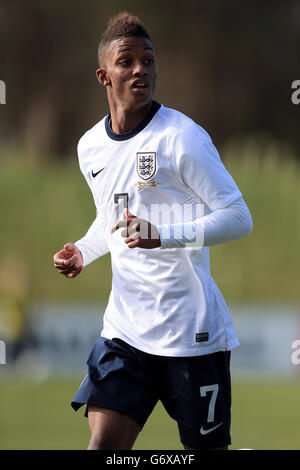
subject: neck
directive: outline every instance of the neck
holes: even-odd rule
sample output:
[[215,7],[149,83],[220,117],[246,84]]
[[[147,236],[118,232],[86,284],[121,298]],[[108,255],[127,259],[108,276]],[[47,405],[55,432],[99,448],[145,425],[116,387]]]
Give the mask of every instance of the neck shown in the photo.
[[110,104],[111,124],[111,128],[115,134],[120,134],[134,130],[148,114],[152,106],[152,99],[147,104],[136,109],[122,107],[118,104],[118,108],[111,103]]

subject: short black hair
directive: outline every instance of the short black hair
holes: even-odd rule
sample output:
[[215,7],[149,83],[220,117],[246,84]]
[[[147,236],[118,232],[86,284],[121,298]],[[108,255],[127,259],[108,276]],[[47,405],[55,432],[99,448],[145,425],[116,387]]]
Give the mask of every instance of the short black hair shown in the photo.
[[127,12],[122,12],[110,18],[108,22],[107,27],[101,38],[100,43],[98,49],[98,55],[99,63],[102,62],[103,55],[105,50],[105,47],[112,41],[122,37],[131,37],[135,36],[140,37],[144,37],[152,41],[142,21],[138,17],[131,14]]

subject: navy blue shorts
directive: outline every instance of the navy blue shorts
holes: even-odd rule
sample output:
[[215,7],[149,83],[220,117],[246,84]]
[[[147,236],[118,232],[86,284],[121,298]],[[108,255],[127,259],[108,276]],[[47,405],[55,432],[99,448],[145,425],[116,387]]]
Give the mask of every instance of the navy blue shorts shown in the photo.
[[141,351],[116,338],[111,340],[99,336],[92,349],[87,362],[88,368],[88,374],[81,384],[72,402],[72,407],[76,410],[85,404],[119,411],[132,417],[143,427],[159,399],[168,413],[177,422],[181,441],[183,445],[196,449],[209,449],[231,445],[230,432],[231,386],[230,381],[230,351],[220,352],[202,356],[184,357],[168,357],[149,354]]

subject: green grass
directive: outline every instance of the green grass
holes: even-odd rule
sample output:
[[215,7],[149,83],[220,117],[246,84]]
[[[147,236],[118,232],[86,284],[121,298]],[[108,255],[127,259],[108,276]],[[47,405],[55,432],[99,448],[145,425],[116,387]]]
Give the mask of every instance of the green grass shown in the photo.
[[[108,299],[111,283],[110,259],[108,255],[89,265],[77,279],[69,280],[57,274],[52,265],[53,254],[61,248],[66,241],[74,241],[83,235],[95,217],[95,209],[91,194],[78,167],[77,158],[63,162],[47,160],[42,163],[27,161],[25,157],[1,161],[0,184],[0,204],[1,220],[0,243],[0,275],[4,263],[15,267],[15,271],[24,270],[28,281],[27,297],[31,300]],[[227,147],[223,153],[226,166],[238,184],[252,213],[255,228],[250,237],[211,248],[211,272],[227,301],[296,302],[300,300],[300,291],[296,282],[299,266],[300,212],[300,167],[295,160],[288,159],[281,147],[270,147],[248,146]]]
[[0,252],[0,272],[2,264],[13,265],[16,269],[21,268],[27,278],[28,289],[27,294],[29,300],[56,300],[73,298],[77,299],[90,297],[96,299],[107,298],[111,285],[110,258],[106,256],[94,263],[77,278],[70,281],[58,274],[53,267],[53,255],[68,241],[74,241],[83,236],[95,217],[95,209],[92,196],[78,166],[77,160],[60,163],[58,162],[39,165],[18,160],[2,163],[0,178],[0,211],[2,216],[0,238],[1,245]]
[[[85,449],[89,439],[88,421],[83,416],[83,408],[76,413],[71,408],[69,404],[76,391],[80,381],[48,381],[40,383],[32,383],[13,380],[1,381],[0,422],[0,449]],[[300,411],[299,402],[299,382],[270,382],[266,383],[254,382],[245,383],[233,382],[232,431],[232,449],[244,448],[265,449],[300,449],[299,434]],[[134,449],[182,449],[178,436],[176,423],[170,419],[159,403],[135,443]]]
[[248,237],[225,244],[213,247],[211,251],[211,263],[213,276],[226,299],[236,301],[277,302],[294,303],[300,301],[300,292],[296,281],[298,277],[300,228],[300,166],[295,160],[285,159],[284,155],[278,155],[273,148],[262,155],[254,147],[239,153],[238,150],[229,149],[224,153],[227,155],[226,166],[239,186],[251,212],[254,226],[252,234]]

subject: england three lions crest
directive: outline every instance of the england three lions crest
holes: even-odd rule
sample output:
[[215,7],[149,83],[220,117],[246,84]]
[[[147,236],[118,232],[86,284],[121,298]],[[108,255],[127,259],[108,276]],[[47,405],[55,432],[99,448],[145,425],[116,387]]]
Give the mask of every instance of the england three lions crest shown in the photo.
[[155,174],[156,170],[156,152],[137,152],[137,172],[140,178],[144,180],[148,180]]

